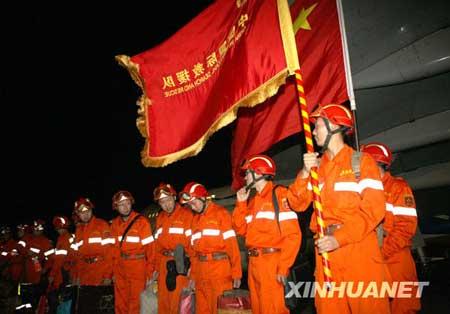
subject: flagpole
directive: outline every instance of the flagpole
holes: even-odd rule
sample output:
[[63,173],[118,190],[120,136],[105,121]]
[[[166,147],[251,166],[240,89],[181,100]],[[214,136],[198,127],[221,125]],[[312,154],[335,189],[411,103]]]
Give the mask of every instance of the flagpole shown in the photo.
[[[314,153],[314,148],[309,118],[306,101],[306,98],[303,86],[303,81],[300,68],[295,71],[296,85],[298,92],[300,106],[303,123],[303,128],[305,137],[307,152],[310,153]],[[313,194],[313,203],[315,210],[317,219],[317,223],[319,231],[319,239],[324,237],[325,224],[323,218],[323,212],[318,179],[317,167],[313,167],[311,170],[311,182]],[[328,252],[324,252],[322,255],[322,260],[324,275],[324,281],[327,288],[329,291],[331,288],[332,277]]]
[[359,143],[359,139],[357,119],[356,112],[356,104],[353,86],[353,84],[350,63],[347,41],[345,26],[344,14],[343,11],[342,0],[336,0],[340,31],[341,35],[343,54],[345,73],[346,80],[347,92],[349,99],[354,121],[354,131],[356,150],[358,151],[360,150]]

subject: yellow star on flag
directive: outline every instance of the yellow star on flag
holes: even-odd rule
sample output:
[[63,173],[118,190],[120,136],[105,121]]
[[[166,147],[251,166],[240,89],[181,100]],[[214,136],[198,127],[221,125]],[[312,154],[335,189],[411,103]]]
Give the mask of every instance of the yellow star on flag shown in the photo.
[[311,27],[307,19],[309,15],[314,9],[317,5],[319,3],[316,3],[312,5],[307,9],[302,8],[298,16],[295,20],[293,24],[294,32],[296,34],[299,29],[310,30],[311,30]]

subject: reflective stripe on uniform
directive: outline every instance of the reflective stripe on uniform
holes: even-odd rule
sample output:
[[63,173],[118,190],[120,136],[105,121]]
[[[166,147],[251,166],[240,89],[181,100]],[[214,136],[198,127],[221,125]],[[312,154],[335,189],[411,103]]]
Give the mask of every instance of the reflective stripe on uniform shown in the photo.
[[229,230],[225,232],[224,231],[223,236],[224,240],[229,239],[227,238],[235,237],[236,235],[235,231],[233,230]]
[[102,241],[102,238],[100,237],[91,237],[93,238],[88,238],[88,243],[100,243],[101,245]]
[[54,249],[51,249],[49,250],[45,252],[44,251],[44,256],[46,256],[46,257],[56,252],[55,251]]
[[153,236],[150,236],[142,240],[141,241],[142,245],[145,245],[150,243],[154,241],[154,240]]
[[297,214],[294,212],[291,211],[287,212],[280,212],[279,215],[279,221],[292,220],[297,220]]
[[256,215],[255,219],[267,219],[274,220],[275,218],[275,213],[271,211],[259,211]]

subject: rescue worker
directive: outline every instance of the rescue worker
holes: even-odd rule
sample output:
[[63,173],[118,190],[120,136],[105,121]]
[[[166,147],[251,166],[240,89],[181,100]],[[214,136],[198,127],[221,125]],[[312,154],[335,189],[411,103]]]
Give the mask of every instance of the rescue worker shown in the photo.
[[15,285],[17,285],[21,279],[23,272],[23,256],[20,255],[20,246],[17,241],[12,238],[11,229],[7,226],[2,226],[0,229],[0,233],[1,239],[0,243],[1,247],[0,252],[0,263],[2,271],[2,276],[3,278],[11,281]]
[[[289,309],[285,306],[284,287],[287,283],[288,270],[294,262],[301,244],[301,234],[297,214],[292,211],[287,201],[287,187],[275,187],[272,181],[276,172],[275,162],[267,155],[257,155],[248,159],[241,168],[245,178],[246,185],[237,192],[237,202],[233,214],[233,226],[237,233],[245,237],[245,244],[248,249],[249,261],[248,281],[251,299],[252,313],[289,313]],[[275,193],[279,208],[278,218],[273,203],[273,193]],[[250,190],[256,188],[256,195],[249,200]]]
[[65,266],[69,271],[69,276],[70,282],[73,282],[77,271],[77,266],[76,268],[78,258],[77,257],[77,251],[75,250],[76,246],[75,235],[76,228],[80,225],[81,221],[76,211],[74,209],[72,212],[71,219],[71,223],[69,223],[70,227],[71,238],[69,238],[70,244],[70,248],[68,251],[68,255],[65,260]]
[[68,260],[71,249],[70,247],[74,240],[74,236],[67,231],[70,225],[68,218],[64,216],[55,216],[52,222],[55,229],[59,236],[56,244],[52,267],[51,267],[48,278],[49,284],[48,288],[49,292],[48,296],[50,311],[52,313],[56,313],[56,308],[58,304],[58,299],[57,297],[60,291],[62,284],[68,284],[70,281],[69,275],[70,269],[70,264]]
[[91,285],[95,286],[102,285],[110,285],[112,282],[112,257],[111,244],[112,242],[110,228],[107,222],[94,216],[93,213],[94,204],[87,198],[81,197],[74,203],[74,209],[81,220],[75,231],[75,239],[71,246],[76,252],[75,269],[73,273],[73,283],[81,285]]
[[0,226],[0,285],[1,289],[0,294],[0,312],[6,314],[15,313],[17,284],[21,274],[22,268],[21,262],[22,258],[19,254],[17,241],[13,240],[10,228],[7,226]]
[[[383,222],[384,237],[382,247],[382,254],[385,259],[391,275],[393,282],[418,282],[415,263],[411,253],[412,238],[414,237],[417,226],[417,215],[413,193],[407,182],[403,178],[392,176],[389,170],[393,159],[391,150],[385,145],[381,143],[370,143],[362,146],[361,150],[366,153],[370,154],[378,164],[378,168],[381,175],[385,193],[386,201],[386,215]],[[391,314],[416,313],[420,310],[420,298],[410,297],[412,298],[393,298],[391,301]],[[416,296],[417,286],[413,287],[412,296]]]
[[217,313],[217,302],[218,298],[224,291],[240,287],[242,274],[240,253],[235,232],[232,227],[232,223],[231,216],[225,208],[211,201],[211,197],[205,187],[201,184],[195,182],[191,182],[185,185],[180,195],[180,202],[184,205],[189,207],[194,213],[194,217],[192,222],[191,251],[191,267],[190,278],[192,278],[191,287],[195,287],[196,295],[196,313],[201,314],[212,314]]
[[[177,314],[179,310],[180,295],[183,288],[188,287],[188,278],[186,273],[178,275],[174,258],[176,249],[181,245],[185,252],[189,251],[191,233],[191,227],[193,216],[192,211],[183,207],[177,202],[175,189],[170,184],[162,183],[153,190],[153,198],[163,210],[158,214],[156,222],[155,243],[156,248],[155,261],[155,270],[158,274],[159,278],[158,283],[158,313]],[[168,267],[172,271],[168,273]],[[184,259],[180,262],[184,264]]]
[[44,229],[45,221],[38,219],[33,222],[32,227],[33,232],[29,240],[26,244],[26,248],[28,253],[28,256],[26,260],[25,281],[29,283],[36,284],[40,283],[41,279],[41,275],[45,273],[50,269],[52,260],[51,258],[54,253],[53,243],[44,235]]
[[26,266],[25,266],[28,255],[27,242],[28,244],[32,236],[32,226],[28,224],[20,224],[16,226],[16,233],[19,253],[22,259],[22,273],[21,277],[19,281],[24,282],[26,275],[25,276],[26,270]]
[[25,263],[25,276],[24,281],[33,285],[29,291],[31,294],[22,294],[22,303],[19,307],[30,307],[34,310],[37,310],[42,296],[46,295],[46,289],[48,285],[47,278],[48,271],[50,270],[52,264],[54,251],[53,244],[44,234],[45,221],[38,219],[32,222],[32,234],[30,238],[26,243],[26,247],[25,249],[27,253]]
[[29,225],[27,224],[18,224],[16,227],[16,236],[18,241],[19,241],[24,238],[28,237],[31,235],[32,231]]
[[[360,159],[360,175],[358,180],[352,168],[352,157],[355,151],[344,142],[344,135],[353,129],[353,120],[351,112],[342,105],[331,104],[320,107],[310,115],[315,127],[313,133],[317,145],[322,147],[323,154],[319,164],[318,153],[304,153],[303,158],[304,165],[291,187],[287,197],[290,203],[298,202],[300,206],[292,207],[296,210],[306,210],[311,203],[313,197],[310,179],[311,167],[318,167],[318,177],[321,194],[323,219],[325,226],[324,237],[316,241],[316,281],[322,288],[324,285],[324,276],[321,253],[328,252],[333,282],[338,286],[343,282],[352,283],[356,292],[360,281],[364,292],[371,281],[379,288],[382,282],[388,282],[390,278],[379,248],[375,229],[385,216],[385,201],[383,187],[377,165],[371,156],[363,153]],[[337,292],[324,297],[316,293],[315,302],[317,313],[390,313],[388,297],[371,297],[363,298],[362,295],[350,296],[345,293],[341,299]],[[314,234],[318,232],[316,212],[312,215],[310,227]]]
[[152,235],[152,230],[148,219],[134,211],[132,207],[135,201],[130,192],[126,191],[119,191],[112,197],[112,207],[119,213],[118,217],[114,218],[111,225],[111,233],[114,240],[114,263],[115,313],[120,314],[135,314],[140,312],[140,293],[145,289],[147,281],[151,279],[154,269],[154,239]]

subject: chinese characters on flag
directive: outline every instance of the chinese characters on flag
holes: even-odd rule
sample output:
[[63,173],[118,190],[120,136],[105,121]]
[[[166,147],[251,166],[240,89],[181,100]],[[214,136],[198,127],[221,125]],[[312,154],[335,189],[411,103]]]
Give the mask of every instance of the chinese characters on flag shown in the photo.
[[169,39],[155,47],[131,57],[123,55],[116,57],[120,64],[128,69],[132,77],[142,90],[142,95],[138,102],[139,106],[137,126],[146,140],[145,146],[141,153],[141,160],[145,166],[159,167],[199,153],[208,139],[214,132],[230,123],[235,119],[239,107],[252,107],[273,96],[298,66],[298,60],[295,48],[295,41],[288,4],[286,0],[242,0],[238,1],[217,0]]

